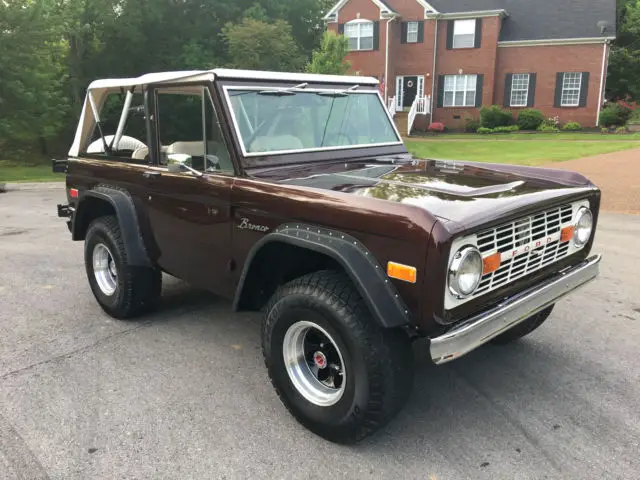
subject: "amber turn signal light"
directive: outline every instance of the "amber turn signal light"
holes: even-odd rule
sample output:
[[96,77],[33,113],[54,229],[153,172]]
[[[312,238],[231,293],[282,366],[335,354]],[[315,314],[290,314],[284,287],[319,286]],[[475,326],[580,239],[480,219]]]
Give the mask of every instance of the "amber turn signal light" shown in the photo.
[[501,261],[501,257],[500,253],[495,253],[483,259],[483,275],[494,272],[500,267]]
[[560,241],[562,242],[566,242],[572,239],[574,235],[575,227],[573,226],[567,226],[569,227],[564,227],[561,231],[561,236]]
[[387,273],[389,277],[397,279],[411,283],[416,283],[417,277],[417,268],[393,262],[388,262]]

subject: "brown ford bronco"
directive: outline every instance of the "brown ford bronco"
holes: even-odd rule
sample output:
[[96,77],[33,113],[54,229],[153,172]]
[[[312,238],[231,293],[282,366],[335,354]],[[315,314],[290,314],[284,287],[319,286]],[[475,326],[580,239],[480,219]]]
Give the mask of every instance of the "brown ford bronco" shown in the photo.
[[210,71],[167,72],[131,79],[95,80],[89,87],[73,145],[66,160],[54,161],[53,170],[66,173],[67,204],[57,206],[59,215],[67,218],[73,240],[85,242],[85,263],[89,284],[100,306],[114,318],[128,319],[149,311],[159,301],[162,271],[232,300],[234,310],[263,310],[262,345],[267,370],[282,402],[303,425],[331,441],[353,443],[380,428],[398,412],[410,393],[413,376],[412,341],[425,340],[435,364],[451,361],[488,342],[505,345],[530,333],[547,319],[556,301],[598,276],[599,256],[590,256],[601,192],[583,176],[571,172],[496,164],[416,159],[408,153],[372,78],[273,73],[217,69]]

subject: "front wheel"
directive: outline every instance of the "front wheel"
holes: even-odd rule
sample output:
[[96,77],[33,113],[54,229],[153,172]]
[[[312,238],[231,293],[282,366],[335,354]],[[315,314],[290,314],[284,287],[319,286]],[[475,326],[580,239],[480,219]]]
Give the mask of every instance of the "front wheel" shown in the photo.
[[310,274],[286,284],[275,293],[268,305],[262,331],[263,354],[271,380],[282,402],[300,423],[315,433],[331,441],[342,443],[353,443],[376,431],[394,417],[404,404],[410,393],[413,381],[413,358],[410,340],[405,332],[398,330],[385,330],[375,324],[359,294],[345,275],[337,272],[324,271]]
[[85,267],[91,289],[96,299],[105,312],[115,318],[122,319],[132,318],[148,311],[154,307],[160,295],[161,289],[161,273],[157,268],[133,266],[129,264],[125,247],[117,218],[113,216],[105,216],[93,220],[89,226],[85,239]]
[[552,312],[554,305],[552,305],[526,319],[514,327],[499,335],[491,340],[491,343],[498,345],[505,345],[513,342],[531,333],[543,324]]

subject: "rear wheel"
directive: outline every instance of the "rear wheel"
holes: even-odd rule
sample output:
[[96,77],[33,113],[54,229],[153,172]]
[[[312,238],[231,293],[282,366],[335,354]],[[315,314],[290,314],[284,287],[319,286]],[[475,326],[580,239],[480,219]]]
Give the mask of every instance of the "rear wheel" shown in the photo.
[[401,409],[410,393],[413,380],[413,358],[410,340],[402,330],[384,330],[374,323],[363,301],[346,276],[337,272],[324,271],[310,274],[286,284],[276,292],[267,307],[262,333],[264,359],[272,382],[283,403],[299,422],[315,433],[331,441],[342,443],[353,443],[381,428]]
[[141,267],[129,265],[117,218],[113,216],[105,216],[93,220],[89,226],[85,240],[85,265],[90,287],[96,299],[102,308],[110,315],[116,318],[123,319],[131,318],[147,312],[155,306],[160,295],[161,289],[161,273],[157,268]]
[[498,345],[505,345],[513,342],[529,334],[543,324],[552,312],[554,305],[552,305],[537,313],[517,325],[491,340],[491,343]]

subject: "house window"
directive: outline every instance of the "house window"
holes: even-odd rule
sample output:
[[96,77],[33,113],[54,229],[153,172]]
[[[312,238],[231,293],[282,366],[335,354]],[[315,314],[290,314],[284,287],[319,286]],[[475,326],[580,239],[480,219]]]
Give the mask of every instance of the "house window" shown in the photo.
[[418,42],[418,38],[419,22],[408,22],[407,25],[407,43],[416,43]]
[[561,100],[561,106],[566,107],[574,107],[579,106],[580,100],[580,92],[582,80],[582,73],[564,73],[563,76]]
[[356,20],[345,24],[344,31],[344,35],[349,39],[349,50],[354,51],[373,50],[373,43],[374,29],[373,22],[366,20]]
[[513,74],[512,79],[511,91],[510,106],[513,107],[526,107],[528,102],[528,94],[530,78],[529,74]]
[[475,19],[470,19],[466,20],[454,20],[453,44],[453,48],[473,48],[475,45],[476,21]]
[[444,96],[443,107],[466,107],[475,106],[476,100],[477,75],[446,75],[444,78]]

